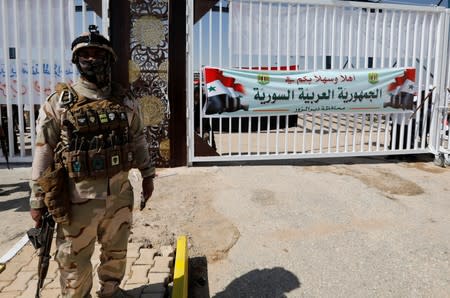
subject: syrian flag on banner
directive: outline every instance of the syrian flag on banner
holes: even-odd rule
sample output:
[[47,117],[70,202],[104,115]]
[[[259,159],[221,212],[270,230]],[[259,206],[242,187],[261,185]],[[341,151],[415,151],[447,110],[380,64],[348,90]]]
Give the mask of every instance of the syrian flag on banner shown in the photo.
[[213,114],[227,112],[233,112],[241,109],[248,110],[248,106],[241,104],[240,98],[240,94],[246,94],[243,85],[235,83],[235,78],[224,76],[222,71],[216,68],[212,68],[204,67],[204,76],[206,84],[206,91],[207,101],[204,110],[206,114]]
[[404,80],[400,88],[400,92],[408,93],[410,94],[417,95],[417,87],[415,81],[416,73],[415,69],[408,69],[405,71]]
[[415,68],[409,68],[405,70],[403,75],[395,78],[395,82],[391,83],[388,87],[388,91],[393,95],[397,95],[401,92],[408,93],[414,95],[418,94],[417,93],[417,87],[415,83],[416,72]]
[[395,108],[399,108],[408,110],[412,110],[414,105],[414,97],[417,93],[417,88],[415,83],[416,71],[414,68],[409,68],[405,70],[403,75],[395,78],[395,82],[391,83],[388,87],[388,92],[392,93],[391,94],[391,106]]

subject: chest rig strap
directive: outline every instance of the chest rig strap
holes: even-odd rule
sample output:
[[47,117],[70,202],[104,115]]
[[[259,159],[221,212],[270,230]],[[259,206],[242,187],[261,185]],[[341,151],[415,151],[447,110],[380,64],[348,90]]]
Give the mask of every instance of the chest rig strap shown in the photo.
[[59,101],[60,105],[69,108],[76,102],[78,101],[78,96],[74,89],[69,85],[61,82],[56,84],[55,90],[59,96]]

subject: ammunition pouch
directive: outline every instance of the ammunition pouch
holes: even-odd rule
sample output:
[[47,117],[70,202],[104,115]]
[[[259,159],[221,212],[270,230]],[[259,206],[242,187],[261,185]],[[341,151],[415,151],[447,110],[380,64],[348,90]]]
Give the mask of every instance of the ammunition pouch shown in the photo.
[[[122,170],[122,165],[123,161],[122,157],[121,146],[112,146],[106,149],[106,163],[108,175],[108,177],[112,177],[118,173]],[[124,168],[124,170],[128,170],[129,168],[128,169]]]
[[82,180],[85,178],[103,178],[107,177],[110,178],[121,171],[128,171],[133,167],[134,161],[134,150],[132,144],[128,144],[120,146],[111,146],[104,149],[97,149],[95,148],[87,151],[79,150],[67,151],[63,153],[63,160],[66,165],[68,174],[69,177],[74,178],[78,181]]
[[95,178],[102,178],[107,176],[106,150],[102,149],[94,149],[88,151],[89,168],[90,176],[94,177]]
[[44,202],[49,212],[53,217],[56,223],[63,224],[70,224],[70,200],[68,186],[68,174],[64,166],[56,164],[54,170],[50,167],[46,169],[42,175],[37,181],[45,194],[44,198]]
[[63,152],[63,159],[65,160],[68,173],[70,178],[79,178],[81,179],[89,176],[88,165],[87,157],[84,151],[78,150],[76,151],[69,151]]

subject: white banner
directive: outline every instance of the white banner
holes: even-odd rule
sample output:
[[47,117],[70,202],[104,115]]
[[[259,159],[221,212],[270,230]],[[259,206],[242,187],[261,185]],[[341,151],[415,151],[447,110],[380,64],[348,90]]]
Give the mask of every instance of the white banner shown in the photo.
[[385,111],[412,112],[416,90],[416,70],[412,68],[401,68],[342,70],[295,71],[273,71],[230,69],[222,68],[204,67],[205,89],[207,100],[204,110],[205,114],[237,113],[244,115],[267,113],[271,114],[284,113],[315,112],[380,112]]

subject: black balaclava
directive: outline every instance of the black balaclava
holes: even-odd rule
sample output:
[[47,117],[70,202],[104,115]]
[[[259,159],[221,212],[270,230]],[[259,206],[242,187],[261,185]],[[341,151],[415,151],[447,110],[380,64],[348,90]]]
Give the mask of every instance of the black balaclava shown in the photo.
[[80,75],[88,81],[95,84],[98,88],[102,88],[109,85],[111,80],[110,78],[111,70],[111,60],[110,53],[100,58],[92,59],[86,59],[82,57],[78,57],[76,65]]

